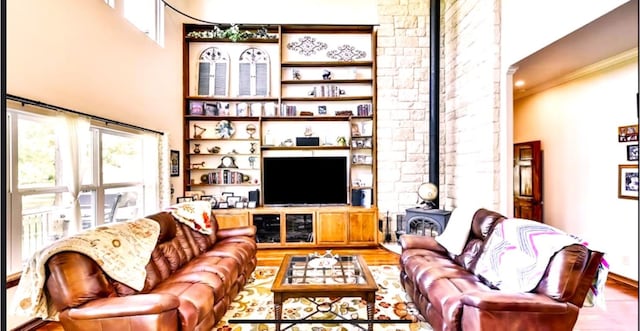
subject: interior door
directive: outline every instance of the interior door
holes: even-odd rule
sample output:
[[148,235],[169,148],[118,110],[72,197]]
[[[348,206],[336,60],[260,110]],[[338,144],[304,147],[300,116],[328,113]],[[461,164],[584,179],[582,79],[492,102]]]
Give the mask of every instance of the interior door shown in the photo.
[[514,217],[528,219],[543,222],[543,204],[542,187],[543,183],[542,162],[542,154],[540,141],[532,141],[522,143],[514,144],[514,181],[513,185],[514,189]]

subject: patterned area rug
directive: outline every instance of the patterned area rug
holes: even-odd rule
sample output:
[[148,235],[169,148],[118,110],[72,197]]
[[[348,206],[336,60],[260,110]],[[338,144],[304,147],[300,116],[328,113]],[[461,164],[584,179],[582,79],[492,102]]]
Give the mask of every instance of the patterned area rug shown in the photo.
[[[270,290],[278,267],[257,267],[252,278],[231,304],[229,309],[225,315],[215,327],[214,331],[268,331],[275,330],[275,324],[229,324],[227,320],[265,319],[270,320],[274,319],[273,302],[273,295]],[[419,331],[433,331],[431,327],[420,314],[402,288],[399,281],[399,270],[397,266],[369,266],[371,271],[378,284],[379,289],[376,294],[376,301],[374,319],[379,320],[409,320],[413,322],[406,324],[374,324],[374,331],[398,331],[402,330]],[[337,323],[327,324],[298,324],[287,329],[294,331],[340,331],[361,330],[361,328],[343,322],[332,313],[348,318],[367,319],[366,303],[359,298],[342,298],[331,306],[331,312],[316,313],[311,319],[335,319]],[[283,319],[299,319],[315,311],[315,307],[308,299],[289,299],[283,303]],[[317,302],[328,302],[330,298],[317,298]],[[291,325],[283,323],[281,330]],[[367,324],[361,324],[366,330]]]

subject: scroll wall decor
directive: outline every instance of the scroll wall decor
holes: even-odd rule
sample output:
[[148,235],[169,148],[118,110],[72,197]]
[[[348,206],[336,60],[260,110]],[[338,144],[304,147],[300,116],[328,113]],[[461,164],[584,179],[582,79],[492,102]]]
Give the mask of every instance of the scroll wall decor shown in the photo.
[[289,42],[287,45],[287,49],[295,51],[305,56],[310,56],[315,54],[319,51],[327,49],[327,43],[316,40],[316,38],[309,36],[305,36],[298,39],[298,41]]
[[366,51],[357,50],[354,46],[350,45],[343,45],[339,46],[337,50],[331,50],[327,52],[327,56],[332,59],[344,61],[353,61],[359,59],[365,58],[366,54]]

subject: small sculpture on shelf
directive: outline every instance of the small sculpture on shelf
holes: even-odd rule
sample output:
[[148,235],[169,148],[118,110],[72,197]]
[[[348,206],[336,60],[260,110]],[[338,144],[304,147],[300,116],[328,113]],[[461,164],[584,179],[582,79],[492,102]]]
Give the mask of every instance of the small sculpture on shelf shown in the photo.
[[196,163],[192,163],[191,165],[191,169],[199,169],[204,167],[205,162],[203,161],[204,162]]
[[194,146],[193,153],[198,154],[202,151],[200,149],[200,145],[201,144],[198,143],[194,144]]
[[255,153],[256,150],[255,145],[257,143],[251,142],[250,145],[251,145],[249,150],[251,154]]
[[248,158],[250,166],[252,169],[255,168],[256,157],[255,156],[251,156]]
[[196,124],[194,124],[194,131],[193,138],[196,139],[202,139],[202,135],[207,129]]
[[249,133],[249,139],[254,139],[253,135],[256,133],[256,126],[253,124],[251,123],[247,125],[245,130],[248,135]]
[[325,80],[331,80],[332,76],[332,72],[329,70],[325,69],[323,70],[322,79]]
[[212,154],[216,154],[220,152],[220,147],[218,146],[212,146],[214,147],[207,148],[207,151]]
[[313,131],[311,126],[307,126],[305,129],[304,134],[304,136],[309,137],[313,135]]
[[301,80],[301,74],[299,70],[297,69],[293,69],[292,72],[292,76],[293,80]]

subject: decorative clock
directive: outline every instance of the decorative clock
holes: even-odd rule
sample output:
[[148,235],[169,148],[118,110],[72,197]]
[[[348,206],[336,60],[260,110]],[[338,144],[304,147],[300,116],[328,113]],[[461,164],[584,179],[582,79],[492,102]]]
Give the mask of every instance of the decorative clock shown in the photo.
[[235,158],[234,157],[229,155],[226,155],[222,157],[220,165],[219,164],[218,168],[238,168],[238,167],[235,162]]

